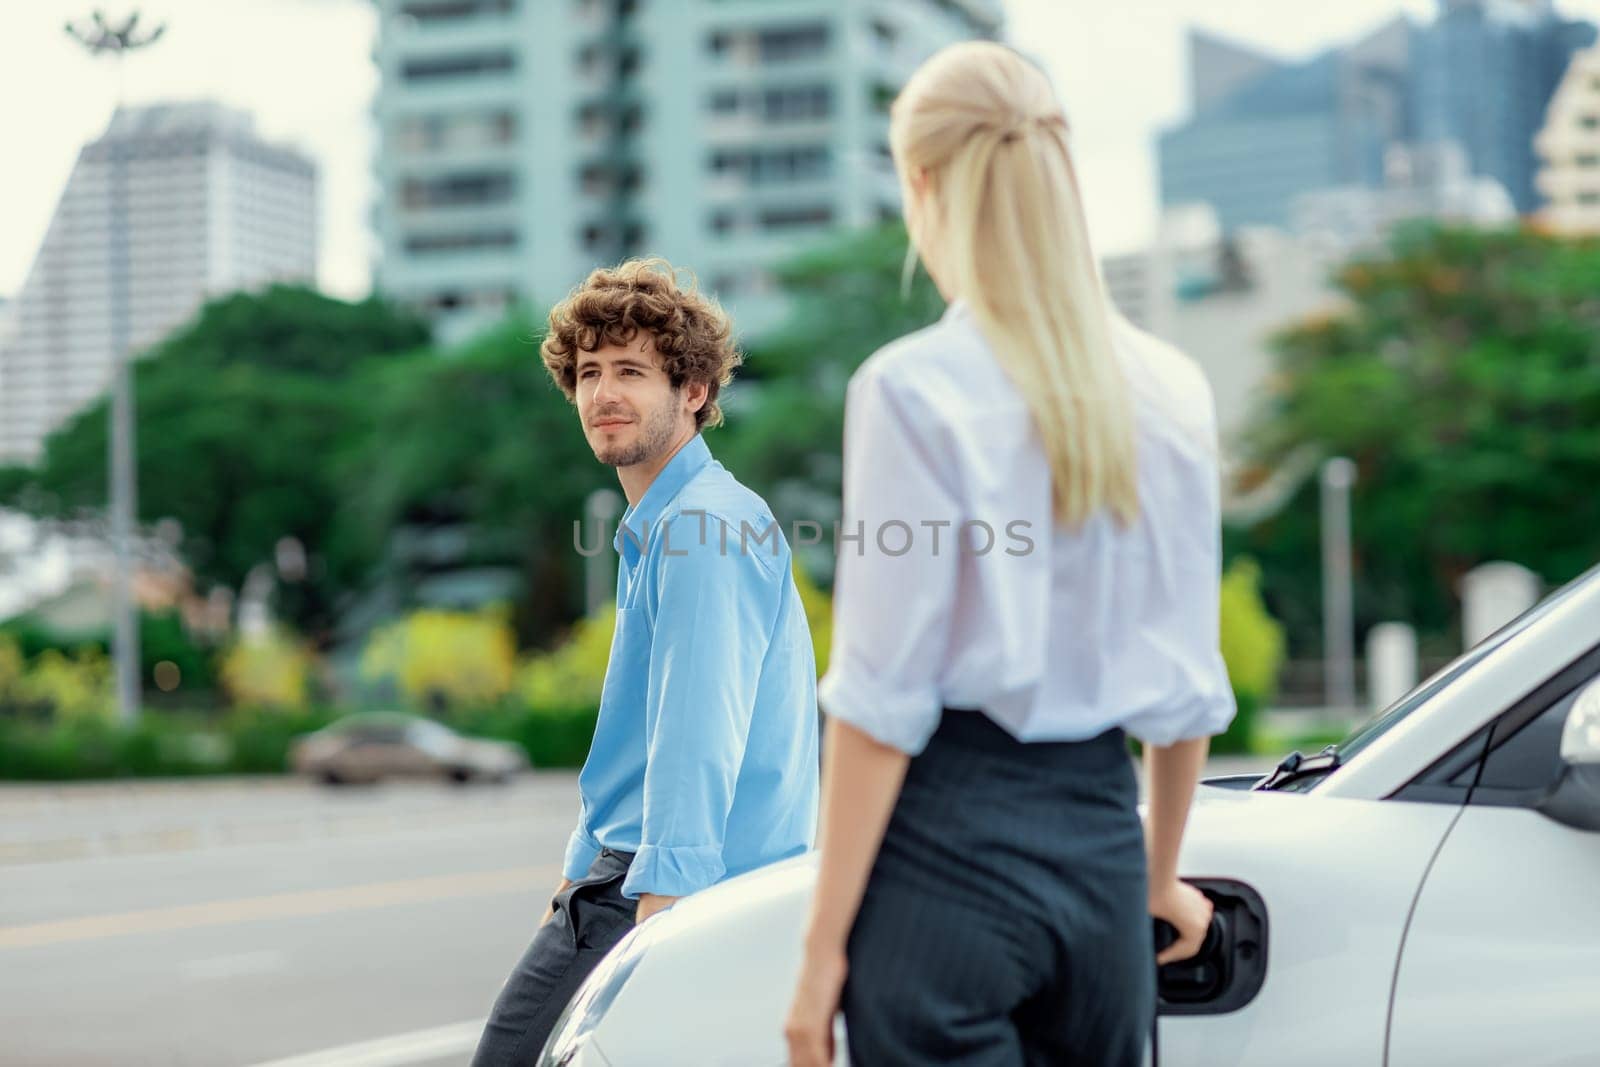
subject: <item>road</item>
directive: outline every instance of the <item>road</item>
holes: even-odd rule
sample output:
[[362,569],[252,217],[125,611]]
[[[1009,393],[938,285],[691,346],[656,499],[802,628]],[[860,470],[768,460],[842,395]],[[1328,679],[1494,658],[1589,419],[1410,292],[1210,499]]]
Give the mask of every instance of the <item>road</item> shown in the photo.
[[[240,779],[59,786],[0,785],[0,1065],[7,1067],[402,1067],[466,1063],[483,1017],[544,909],[576,810],[575,776],[542,772],[505,787],[458,787],[420,783],[331,790],[289,779]],[[1228,773],[1261,764],[1216,760],[1210,773]]]
[[286,781],[168,782],[132,786],[0,787],[0,1062],[9,1067],[144,1065],[252,1065],[399,1035],[387,1048],[351,1049],[324,1065],[465,1063],[481,1020],[543,909],[576,811],[572,775],[540,774],[513,786],[466,789],[419,783],[341,792]]

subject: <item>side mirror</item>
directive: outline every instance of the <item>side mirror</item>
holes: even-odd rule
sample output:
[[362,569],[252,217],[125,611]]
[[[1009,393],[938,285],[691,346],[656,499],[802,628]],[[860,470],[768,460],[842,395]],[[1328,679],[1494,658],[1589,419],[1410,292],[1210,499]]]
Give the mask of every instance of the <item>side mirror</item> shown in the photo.
[[1560,742],[1561,772],[1556,784],[1538,806],[1540,811],[1555,820],[1576,829],[1600,832],[1600,680],[1588,684],[1579,694],[1568,712]]

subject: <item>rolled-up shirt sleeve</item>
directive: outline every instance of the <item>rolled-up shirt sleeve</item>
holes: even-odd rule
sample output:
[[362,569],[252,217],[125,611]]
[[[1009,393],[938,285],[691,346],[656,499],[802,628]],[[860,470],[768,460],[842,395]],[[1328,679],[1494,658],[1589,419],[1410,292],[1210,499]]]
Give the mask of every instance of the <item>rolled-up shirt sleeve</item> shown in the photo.
[[734,788],[744,757],[762,665],[777,615],[783,586],[780,562],[762,558],[762,546],[740,543],[740,528],[730,528],[715,516],[686,511],[668,523],[668,536],[651,549],[661,553],[645,712],[648,753],[644,778],[641,844],[623,884],[623,894],[633,899],[645,893],[681,897],[715,884],[727,871],[722,852]]
[[877,740],[913,755],[920,752],[938,726],[943,705],[937,679],[947,656],[958,573],[958,539],[965,516],[958,500],[958,473],[953,452],[935,419],[916,420],[916,399],[898,394],[868,363],[851,381],[847,399],[844,446],[844,502],[837,547],[833,636],[828,672],[819,686],[819,702],[828,715],[852,724]]
[[581,818],[569,839],[563,865],[563,878],[575,881],[585,876],[602,848],[597,840],[588,832]]

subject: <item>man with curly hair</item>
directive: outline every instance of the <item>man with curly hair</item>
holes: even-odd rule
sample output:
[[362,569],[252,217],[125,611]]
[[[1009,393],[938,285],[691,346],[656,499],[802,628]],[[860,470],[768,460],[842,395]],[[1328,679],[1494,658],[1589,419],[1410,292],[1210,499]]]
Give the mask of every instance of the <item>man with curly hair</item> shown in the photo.
[[714,459],[699,433],[722,422],[718,397],[740,362],[727,317],[714,302],[677,282],[675,270],[662,260],[637,260],[597,271],[551,312],[542,354],[550,375],[575,406],[586,438],[600,462],[615,467],[628,503],[614,542],[619,557],[616,624],[594,740],[579,780],[581,815],[566,850],[562,880],[529,946],[499,995],[474,1058],[474,1066],[533,1063],[573,991],[629,929],[681,898],[732,876],[809,850],[817,819],[817,713],[812,642],[791,570],[790,548],[766,504]]

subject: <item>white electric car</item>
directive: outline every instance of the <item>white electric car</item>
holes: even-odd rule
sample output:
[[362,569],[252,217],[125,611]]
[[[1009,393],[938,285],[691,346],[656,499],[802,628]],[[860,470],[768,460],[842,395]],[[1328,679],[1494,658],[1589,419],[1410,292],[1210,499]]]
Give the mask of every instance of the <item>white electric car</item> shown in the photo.
[[[1337,747],[1303,759],[1289,757],[1269,777],[1209,780],[1199,791],[1183,849],[1182,872],[1214,898],[1218,916],[1206,954],[1161,973],[1154,1067],[1281,1065],[1481,1065],[1485,1067],[1575,1067],[1600,1064],[1600,568],[1595,568],[1459,658]],[[559,1067],[776,1067],[787,1062],[782,1032],[815,874],[814,854],[757,871],[695,895],[637,928],[611,953],[571,1002],[539,1063]]]

